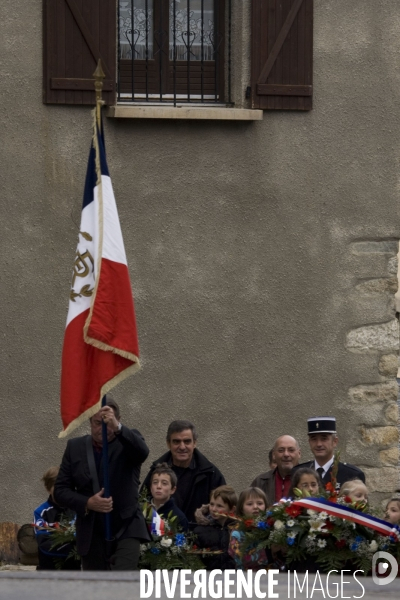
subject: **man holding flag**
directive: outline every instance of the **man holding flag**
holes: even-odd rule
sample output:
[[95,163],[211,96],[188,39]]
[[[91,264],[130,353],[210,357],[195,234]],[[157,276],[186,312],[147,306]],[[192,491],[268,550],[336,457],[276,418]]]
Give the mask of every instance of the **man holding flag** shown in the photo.
[[[76,511],[77,550],[82,559],[83,570],[105,570],[109,567],[113,570],[133,570],[137,568],[141,541],[150,540],[145,521],[138,503],[138,490],[141,464],[147,458],[149,451],[139,431],[130,429],[121,423],[119,408],[116,402],[107,395],[106,405],[90,419],[91,434],[69,440],[62,461],[54,492],[57,502]],[[110,498],[104,498],[104,488],[102,446],[102,421],[107,425],[108,450],[110,485]],[[107,542],[104,521],[105,514],[111,514],[111,527],[112,541]]]
[[62,357],[61,392],[61,413],[64,429],[60,437],[66,436],[84,421],[90,418],[91,434],[68,441],[55,487],[54,494],[61,506],[70,507],[76,512],[77,549],[84,569],[135,569],[138,563],[140,540],[149,540],[146,524],[138,503],[138,490],[141,464],[146,460],[149,451],[140,433],[121,424],[119,407],[108,393],[114,386],[139,368],[139,351],[132,293],[121,229],[107,164],[101,120],[101,80],[104,76],[99,62],[95,75],[96,106],[92,147],[89,155],[78,244],[74,266]]

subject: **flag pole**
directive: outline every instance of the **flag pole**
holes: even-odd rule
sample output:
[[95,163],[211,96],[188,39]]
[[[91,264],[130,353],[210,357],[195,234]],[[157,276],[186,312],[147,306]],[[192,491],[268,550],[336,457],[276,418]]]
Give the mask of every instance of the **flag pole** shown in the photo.
[[104,102],[102,99],[103,80],[105,77],[102,67],[101,63],[101,59],[99,59],[95,72],[93,74],[94,80],[94,84],[96,95],[96,116],[97,126],[101,132],[101,109]]
[[[103,479],[104,493],[103,497],[108,498],[110,497],[109,465],[108,456],[108,447],[107,426],[103,419],[102,424],[102,446],[103,468]],[[105,513],[104,517],[105,535],[106,543],[112,543],[111,525],[111,513]],[[102,407],[106,406],[106,395],[104,395],[102,399]]]
[[[101,59],[99,59],[95,72],[93,73],[94,81],[94,85],[96,96],[96,122],[98,130],[101,132],[101,110],[104,103],[102,99],[103,80],[105,77],[101,64]],[[103,419],[102,426],[102,444],[103,466],[103,475],[104,495],[105,499],[110,497],[109,465],[108,456],[108,447],[107,426]],[[111,545],[112,540],[111,527],[111,513],[105,513],[104,517],[105,533],[105,538],[107,543],[107,549],[109,550],[108,546]],[[104,395],[102,399],[102,407],[106,406],[106,395]]]

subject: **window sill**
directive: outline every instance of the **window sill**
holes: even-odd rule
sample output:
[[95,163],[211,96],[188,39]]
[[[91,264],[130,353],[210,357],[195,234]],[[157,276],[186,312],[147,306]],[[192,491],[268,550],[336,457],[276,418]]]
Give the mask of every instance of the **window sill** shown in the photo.
[[117,118],[144,119],[190,119],[213,120],[250,121],[263,119],[263,110],[242,109],[238,109],[222,107],[202,107],[182,106],[178,107],[152,106],[145,106],[141,105],[137,106],[125,106],[118,105],[109,107],[106,113],[106,117]]

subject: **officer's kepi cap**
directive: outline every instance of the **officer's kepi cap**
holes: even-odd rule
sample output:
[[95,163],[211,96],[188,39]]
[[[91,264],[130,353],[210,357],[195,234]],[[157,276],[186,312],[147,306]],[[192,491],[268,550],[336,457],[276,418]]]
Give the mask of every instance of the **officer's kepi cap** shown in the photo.
[[316,433],[327,433],[336,434],[336,421],[335,417],[322,416],[320,417],[312,417],[307,420],[308,428],[308,435]]

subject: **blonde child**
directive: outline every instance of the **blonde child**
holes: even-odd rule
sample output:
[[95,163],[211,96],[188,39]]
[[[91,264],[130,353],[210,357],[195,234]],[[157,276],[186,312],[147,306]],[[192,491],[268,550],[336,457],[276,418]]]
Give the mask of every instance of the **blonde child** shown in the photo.
[[39,564],[36,570],[55,570],[60,562],[62,570],[80,570],[80,561],[69,555],[74,549],[75,543],[70,542],[58,545],[54,548],[54,541],[46,528],[58,527],[60,520],[71,521],[75,520],[75,513],[69,509],[65,509],[61,507],[56,503],[53,495],[55,483],[59,472],[59,466],[53,466],[46,470],[41,480],[44,484],[47,493],[49,494],[48,499],[34,510],[34,529],[36,538],[38,545],[38,554]]
[[[268,562],[265,550],[257,550],[253,547],[242,548],[245,535],[244,532],[234,527],[231,530],[229,553],[233,558],[238,569],[255,569],[264,568]],[[265,494],[260,488],[250,487],[240,493],[236,513],[238,517],[251,519],[255,517],[266,510],[267,504],[267,499]]]
[[400,494],[391,498],[388,502],[386,506],[385,515],[386,520],[390,523],[394,525],[400,525]]
[[324,488],[323,483],[318,473],[314,470],[310,468],[302,468],[295,471],[292,478],[291,486],[288,493],[289,498],[294,498],[296,495],[294,490],[299,490],[305,496],[311,495],[312,496],[319,496],[323,492]]
[[342,484],[339,493],[339,497],[348,496],[354,502],[368,504],[368,490],[366,486],[361,479],[352,479]]

